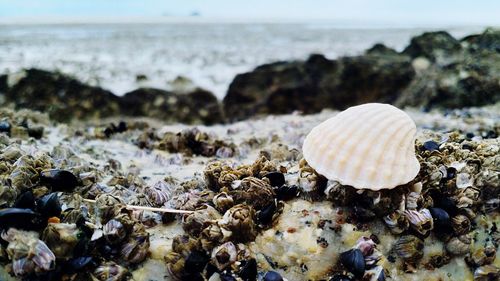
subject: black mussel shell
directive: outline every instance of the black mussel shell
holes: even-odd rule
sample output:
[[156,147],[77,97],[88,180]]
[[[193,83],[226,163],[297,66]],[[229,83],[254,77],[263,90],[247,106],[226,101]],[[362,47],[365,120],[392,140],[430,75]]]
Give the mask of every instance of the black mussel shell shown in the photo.
[[299,190],[297,186],[295,185],[290,186],[286,185],[283,185],[276,190],[277,199],[280,200],[287,201],[297,197]]
[[429,210],[433,218],[434,222],[434,228],[442,232],[445,231],[451,231],[451,220],[449,215],[444,209],[438,208],[429,208]]
[[447,170],[447,174],[446,179],[450,180],[456,177],[457,171],[454,167],[448,167]]
[[122,121],[121,120],[116,128],[116,132],[118,133],[122,133],[128,130],[126,122]]
[[283,174],[283,173],[275,171],[276,172],[270,172],[263,176],[266,178],[268,178],[272,187],[280,187],[284,185],[285,183],[285,178]]
[[263,281],[283,281],[283,280],[282,276],[278,273],[274,271],[268,271],[264,276]]
[[49,185],[52,189],[52,191],[72,191],[79,183],[78,178],[71,172],[66,170],[54,169],[49,170],[41,171],[40,178],[41,183]]
[[329,281],[352,281],[352,280],[349,276],[342,274],[336,274],[330,278]]
[[260,211],[259,212],[257,218],[258,223],[262,225],[267,225],[271,223],[275,212],[276,212],[276,205],[274,202],[265,207]]
[[60,202],[57,193],[50,193],[37,200],[37,210],[40,214],[46,218],[55,217],[60,217],[62,211]]
[[355,205],[353,209],[354,209],[354,213],[358,220],[363,221],[369,221],[374,219],[375,217],[376,219],[376,215],[373,211],[366,208],[362,207],[358,205]]
[[32,137],[36,139],[41,139],[43,136],[44,131],[44,127],[40,126],[37,126],[33,127],[29,127],[28,129],[28,133],[29,137]]
[[437,142],[430,140],[432,141],[427,141],[423,143],[423,149],[429,151],[434,151],[439,150],[439,144]]
[[205,252],[194,250],[188,256],[185,261],[185,265],[184,270],[187,272],[202,272],[209,260],[209,258]]
[[11,130],[11,125],[8,121],[4,120],[2,121],[0,121],[0,133],[5,133],[10,134]]
[[29,209],[13,208],[8,208],[0,210],[0,230],[6,230],[11,227],[23,230],[39,230],[45,227],[46,223],[45,224],[40,214]]
[[245,281],[252,281],[256,280],[257,276],[257,263],[255,259],[251,259],[246,261],[242,261],[241,268],[239,272],[239,276]]
[[434,203],[434,207],[440,208],[444,210],[451,216],[453,216],[458,213],[458,209],[455,203],[451,198],[446,196],[439,192],[439,191],[436,190],[430,193]]
[[188,272],[180,279],[183,281],[205,281],[205,280],[201,274],[202,273],[196,272]]
[[383,269],[380,273],[380,274],[377,279],[377,281],[385,281],[386,279],[385,272]]
[[35,210],[36,206],[36,201],[32,191],[28,190],[20,195],[17,199],[13,206],[15,208],[28,209]]
[[210,263],[208,263],[205,269],[205,275],[206,279],[209,279],[214,273],[219,272],[218,268],[214,265]]
[[363,254],[362,254],[361,250],[357,249],[352,249],[347,251],[340,254],[340,261],[345,268],[352,273],[358,278],[361,278],[364,274],[366,266]]
[[223,281],[236,281],[236,278],[229,272],[227,273],[221,273],[220,276],[220,280]]
[[96,264],[93,257],[87,256],[83,256],[85,257],[77,257],[72,259],[67,262],[66,267],[67,267],[69,271],[76,272],[80,271],[88,267],[92,267],[97,265]]

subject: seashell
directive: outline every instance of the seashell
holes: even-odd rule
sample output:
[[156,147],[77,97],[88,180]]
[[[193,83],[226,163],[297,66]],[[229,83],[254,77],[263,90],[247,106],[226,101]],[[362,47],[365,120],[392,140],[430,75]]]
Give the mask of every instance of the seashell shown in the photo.
[[93,280],[106,281],[118,281],[125,280],[128,270],[124,267],[117,264],[113,262],[106,262],[95,269],[92,275],[95,279]]
[[474,280],[477,281],[485,281],[496,280],[500,279],[500,268],[496,266],[492,265],[485,265],[477,268],[474,272]]
[[264,276],[263,281],[282,281],[284,280],[282,276],[278,273],[274,271],[268,271]]
[[37,272],[55,270],[55,265],[56,257],[54,254],[45,243],[37,238],[37,233],[22,231],[12,228],[2,233],[1,238],[9,243],[5,250],[8,256],[12,261],[12,267],[14,275],[19,276],[28,275]]
[[340,254],[339,259],[342,264],[349,272],[353,273],[356,277],[361,278],[364,274],[366,266],[364,257],[362,251],[358,249],[352,249],[347,251]]
[[255,223],[254,221],[255,213],[251,206],[240,204],[233,207],[226,212],[220,222],[221,229],[223,230],[224,236],[229,236],[235,240],[238,240],[244,242],[249,241],[253,241],[257,234]]
[[400,257],[406,260],[415,260],[420,259],[423,255],[424,244],[422,240],[412,235],[404,235],[399,238],[394,247],[396,254]]
[[223,213],[233,206],[234,205],[234,201],[232,197],[225,192],[221,192],[214,196],[213,201],[215,208],[222,213]]
[[232,242],[227,242],[213,249],[211,256],[213,262],[218,269],[221,270],[225,269],[228,266],[236,261],[237,255],[237,250],[235,246]]
[[439,231],[444,233],[450,231],[451,229],[451,222],[449,214],[444,210],[440,208],[430,208],[429,210],[433,218],[434,224],[435,229]]
[[77,228],[76,224],[56,223],[49,223],[45,229],[42,234],[42,239],[51,250],[58,259],[68,259],[73,257],[73,253],[75,248],[80,241],[81,231]]
[[473,252],[470,256],[471,257],[467,257],[469,263],[475,266],[481,266],[493,263],[496,257],[496,249],[494,245],[490,242],[485,247],[481,247]]
[[400,211],[396,211],[382,218],[392,234],[400,234],[409,228],[409,221],[407,217],[401,212]]
[[375,267],[371,269],[366,271],[365,276],[363,276],[363,280],[378,281],[385,281],[386,279],[384,268],[381,266],[375,266]]
[[244,280],[256,280],[258,272],[257,271],[257,263],[255,259],[256,258],[250,258],[252,259],[240,261],[241,265],[240,267],[239,274],[238,275]]
[[126,238],[127,232],[124,226],[120,221],[113,219],[109,221],[103,226],[103,234],[107,242],[111,244],[117,244],[124,240]]
[[45,170],[40,173],[40,179],[41,183],[49,185],[53,191],[72,191],[79,183],[78,178],[74,174],[66,170],[53,169],[49,170]]
[[461,256],[466,254],[470,252],[471,248],[471,238],[466,235],[464,235],[457,237],[453,237],[446,245],[446,250],[451,254],[457,256]]
[[433,229],[433,218],[429,210],[427,209],[421,209],[420,211],[412,210],[406,210],[404,213],[405,215],[408,219],[412,228],[422,235],[426,235],[429,231]]
[[386,104],[370,103],[349,108],[315,127],[306,137],[303,146],[303,154],[309,165],[319,173],[331,180],[335,180],[344,185],[348,185],[361,189],[369,189],[373,190],[390,189],[409,182],[415,178],[419,171],[420,165],[415,155],[415,143],[416,125],[407,114],[393,106]]
[[363,236],[357,240],[355,248],[360,249],[364,257],[372,254],[376,246],[376,243],[370,238]]
[[451,220],[453,229],[456,234],[459,235],[465,234],[469,232],[471,227],[471,223],[469,219],[464,215],[456,215],[458,216],[454,216]]
[[[189,273],[197,273],[202,272],[209,260],[210,259],[205,252],[197,250],[193,250],[187,257],[185,261],[185,265],[184,270]],[[190,279],[183,279],[186,280],[192,280]]]

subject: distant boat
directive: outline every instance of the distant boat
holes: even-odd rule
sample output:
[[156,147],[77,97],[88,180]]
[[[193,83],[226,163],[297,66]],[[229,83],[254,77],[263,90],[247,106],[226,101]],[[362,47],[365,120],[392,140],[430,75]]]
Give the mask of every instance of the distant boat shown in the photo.
[[201,13],[197,11],[192,11],[194,12],[191,12],[190,16],[193,17],[197,17],[201,16]]

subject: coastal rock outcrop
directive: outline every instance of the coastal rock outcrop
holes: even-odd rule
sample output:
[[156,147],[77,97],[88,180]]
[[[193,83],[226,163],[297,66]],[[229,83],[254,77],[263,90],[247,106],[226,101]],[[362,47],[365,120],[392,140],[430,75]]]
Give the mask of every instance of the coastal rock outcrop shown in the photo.
[[231,84],[223,102],[228,120],[240,120],[258,114],[284,114],[298,110],[306,114],[320,111],[324,108],[344,109],[355,104],[378,101],[383,102],[394,102],[401,90],[409,84],[415,74],[408,56],[397,55],[376,55],[346,57],[335,60],[330,60],[321,55],[312,55],[305,61],[280,62],[259,66],[254,71],[237,75]]
[[223,115],[220,104],[217,99],[212,93],[202,89],[197,88],[190,92],[181,94],[152,88],[141,88],[125,94],[121,99],[120,103],[122,108],[121,113],[128,116],[145,116],[159,119],[165,122],[178,122],[192,124],[204,124],[209,125],[223,122]]
[[421,65],[428,65],[418,71],[416,77],[404,91],[395,103],[399,106],[414,106],[426,109],[435,108],[457,108],[486,105],[500,101],[500,52],[500,31],[487,30],[481,34],[467,37],[462,41],[464,46],[458,55],[450,56],[445,59],[433,63],[427,62],[421,57],[414,59],[413,64],[417,69]]
[[440,57],[446,57],[451,55],[460,51],[462,47],[459,41],[452,36],[448,32],[442,31],[438,31],[436,32],[426,32],[418,36],[412,38],[410,44],[404,49],[403,53],[408,55],[414,58],[417,57],[425,57],[433,61]]
[[[59,73],[46,71],[37,69],[28,69],[16,74],[18,81],[4,92],[4,103],[13,105],[15,109],[24,108],[46,112],[53,120],[64,121],[76,119],[101,118],[116,115],[119,111],[119,98],[110,92],[98,87],[89,86],[73,78]],[[7,89],[7,82],[5,86]]]
[[306,114],[320,111],[325,108],[344,109],[350,106],[370,102],[379,102],[395,104],[400,107],[412,106],[424,109],[437,108],[458,108],[483,105],[500,101],[500,30],[487,29],[484,33],[457,40],[448,33],[443,31],[424,33],[411,39],[411,44],[400,53],[382,44],[376,44],[362,55],[331,60],[321,55],[312,55],[305,61],[286,61],[263,65],[250,72],[237,75],[231,84],[223,103],[229,120],[239,120],[261,114],[283,114],[298,110]]

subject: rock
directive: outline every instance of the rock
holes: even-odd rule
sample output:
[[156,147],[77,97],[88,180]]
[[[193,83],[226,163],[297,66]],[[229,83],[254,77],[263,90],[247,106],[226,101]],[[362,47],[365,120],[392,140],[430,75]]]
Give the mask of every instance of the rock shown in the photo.
[[463,52],[461,56],[451,60],[446,64],[432,64],[426,70],[417,71],[417,76],[403,92],[395,104],[400,107],[407,106],[414,106],[426,109],[435,108],[457,108],[486,105],[500,101],[500,53],[489,51],[478,52],[474,51],[472,52]]
[[77,119],[100,118],[116,115],[119,111],[118,97],[114,95],[110,92],[98,87],[93,87],[82,83],[77,80],[65,75],[36,69],[29,69],[22,72],[19,80],[6,91],[4,103],[13,104],[16,109],[23,108],[27,108],[48,113],[51,118],[58,121],[68,121],[72,119]]
[[0,75],[0,94],[5,93],[7,92],[8,86],[7,82],[8,76],[6,75]]
[[228,92],[223,102],[227,118],[234,121],[260,114],[285,114],[298,110],[306,114],[318,112],[325,108],[343,109],[353,105],[368,102],[391,102],[395,100],[400,92],[409,84],[415,73],[408,57],[396,54],[386,56],[370,55],[354,57],[347,57],[336,60],[330,60],[321,55],[312,55],[305,61],[279,62],[260,66],[251,72],[237,75],[230,85]]
[[479,50],[487,50],[495,52],[500,53],[500,29],[496,29],[488,28],[481,34],[475,35],[471,35],[464,38],[461,41],[466,43],[470,49],[474,51]]
[[397,55],[398,53],[397,51],[384,45],[385,44],[377,43],[369,49],[365,51],[365,54],[372,55]]
[[223,116],[220,105],[216,97],[210,92],[198,88],[191,92],[184,94],[180,94],[153,88],[140,88],[124,95],[121,101],[122,114],[133,116],[145,116],[160,119],[167,122],[178,122],[192,124],[205,124],[209,125],[222,122]]
[[421,56],[425,57],[433,61],[435,61],[437,57],[449,56],[461,50],[461,45],[459,41],[453,37],[448,33],[444,31],[438,31],[436,32],[426,32],[421,35],[412,38],[409,46],[404,49],[403,53],[408,55],[413,58]]

